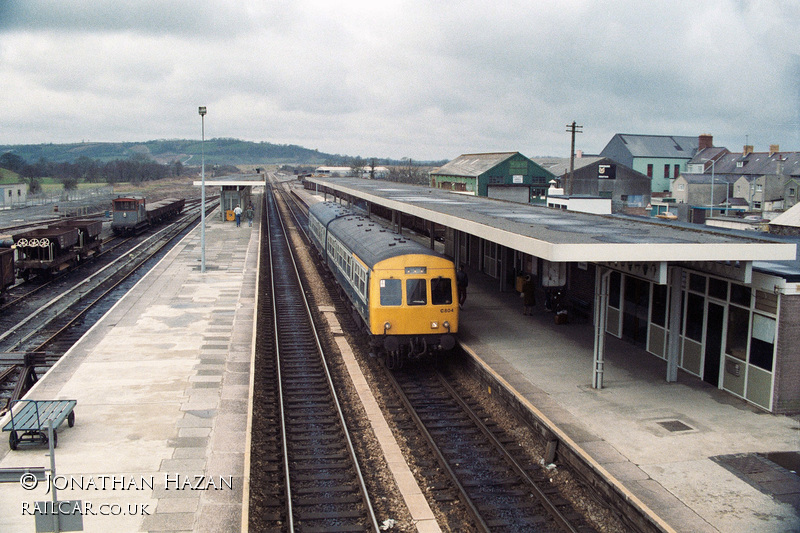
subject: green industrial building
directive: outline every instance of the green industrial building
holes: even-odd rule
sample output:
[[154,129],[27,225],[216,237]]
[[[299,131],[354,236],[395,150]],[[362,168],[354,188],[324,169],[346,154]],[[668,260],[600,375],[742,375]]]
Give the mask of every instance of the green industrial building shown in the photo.
[[530,159],[517,152],[463,154],[430,174],[431,187],[454,191],[462,193],[525,203],[545,203],[549,182],[556,177]]

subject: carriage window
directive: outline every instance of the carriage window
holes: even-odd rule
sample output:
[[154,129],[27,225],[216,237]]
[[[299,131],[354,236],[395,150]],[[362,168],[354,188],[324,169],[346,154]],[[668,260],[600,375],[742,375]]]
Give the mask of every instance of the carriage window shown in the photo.
[[432,305],[447,305],[452,304],[452,291],[451,280],[448,278],[436,278],[431,280],[431,287]]
[[427,301],[426,284],[424,279],[406,279],[407,305],[426,305]]
[[398,306],[402,304],[402,290],[401,281],[398,279],[387,279],[385,280],[380,280],[380,305],[385,306]]

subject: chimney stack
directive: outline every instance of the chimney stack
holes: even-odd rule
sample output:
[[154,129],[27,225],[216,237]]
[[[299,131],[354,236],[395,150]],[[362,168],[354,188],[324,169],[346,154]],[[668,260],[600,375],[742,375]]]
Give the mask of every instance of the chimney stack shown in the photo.
[[769,150],[770,154],[770,157],[781,150],[779,150],[779,145],[775,144],[771,144]]
[[701,134],[698,138],[698,151],[701,151],[707,148],[713,147],[713,136],[709,134]]
[[753,145],[744,145],[743,152],[743,156],[747,156],[748,154],[753,153],[753,149],[754,149]]

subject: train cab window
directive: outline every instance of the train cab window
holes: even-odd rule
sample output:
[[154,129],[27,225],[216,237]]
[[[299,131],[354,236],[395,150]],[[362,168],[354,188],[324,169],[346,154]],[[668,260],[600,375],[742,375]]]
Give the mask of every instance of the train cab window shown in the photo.
[[427,305],[427,296],[426,283],[424,279],[406,279],[407,305]]
[[432,305],[448,305],[452,304],[452,286],[450,278],[435,278],[431,280],[431,289]]
[[401,280],[397,279],[387,279],[383,280],[380,280],[380,306],[398,306],[402,304],[402,289]]
[[136,210],[136,205],[134,201],[117,201],[115,205],[118,211],[131,211]]

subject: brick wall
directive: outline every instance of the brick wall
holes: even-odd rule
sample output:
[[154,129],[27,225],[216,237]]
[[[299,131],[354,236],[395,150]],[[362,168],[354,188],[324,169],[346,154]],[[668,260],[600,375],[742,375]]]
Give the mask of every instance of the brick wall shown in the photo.
[[785,414],[800,413],[800,352],[798,348],[800,344],[800,295],[782,295],[776,357],[774,412]]

